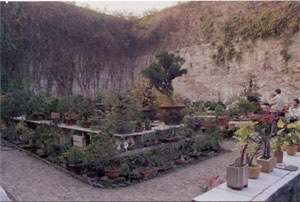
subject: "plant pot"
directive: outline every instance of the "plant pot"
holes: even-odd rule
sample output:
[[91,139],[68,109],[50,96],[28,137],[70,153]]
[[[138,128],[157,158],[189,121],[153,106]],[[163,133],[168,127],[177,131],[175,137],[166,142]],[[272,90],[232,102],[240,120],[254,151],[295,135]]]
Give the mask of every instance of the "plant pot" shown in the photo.
[[88,170],[87,169],[86,174],[89,178],[95,178],[97,175],[97,171],[95,170]]
[[143,131],[143,127],[136,127],[135,130],[135,132],[142,132]]
[[261,169],[262,166],[258,164],[252,164],[255,166],[249,166],[249,173],[248,177],[251,179],[257,179],[259,177]]
[[281,151],[274,151],[274,157],[278,158],[277,159],[277,163],[282,163],[283,161],[283,152]]
[[300,152],[300,143],[295,143],[293,144],[297,145],[297,152]]
[[286,151],[288,155],[293,156],[296,154],[298,147],[297,145],[287,145],[286,147]]
[[67,167],[70,171],[76,173],[74,174],[80,175],[81,174],[82,166],[77,165],[73,164],[68,164]]
[[268,173],[272,171],[273,171],[273,170],[276,165],[277,161],[276,157],[272,157],[268,159],[263,159],[262,157],[258,157],[260,158],[257,158],[257,163],[261,165],[262,166],[261,171],[262,172]]
[[178,137],[167,137],[169,138],[164,138],[162,141],[162,142],[167,143],[177,142],[179,139]]
[[159,172],[165,172],[170,170],[174,168],[174,165],[167,165],[163,166],[160,166],[159,168]]
[[51,119],[54,120],[60,119],[60,113],[52,112],[51,113]]
[[179,159],[175,160],[175,165],[185,165],[191,163],[193,159],[189,159],[185,160],[184,160]]
[[198,153],[190,153],[189,156],[195,159],[197,159],[201,156],[201,152],[196,152]]
[[110,179],[115,179],[119,177],[121,173],[121,169],[117,168],[118,169],[106,168],[105,169],[105,176],[106,176]]
[[214,152],[215,151],[202,151],[200,155],[200,156],[205,157],[209,157],[213,156]]
[[144,180],[148,179],[154,176],[158,173],[159,169],[160,168],[154,167],[152,168],[150,168],[144,171],[140,171],[140,174],[142,174]]
[[185,115],[185,106],[183,105],[173,105],[165,106],[161,105],[160,108],[160,116],[163,122],[167,125],[179,125],[182,121],[182,120]]
[[81,123],[81,127],[86,128],[90,128],[92,122],[90,121],[82,120]]
[[242,167],[236,167],[232,165],[228,165],[226,168],[227,187],[229,187],[235,189],[243,189],[243,188],[248,186],[248,175],[249,170],[248,165],[246,165]]
[[73,119],[66,118],[65,120],[65,124],[68,125],[75,125],[76,123],[77,122]]
[[144,109],[143,108],[142,113],[144,119],[148,119],[152,121],[154,121],[156,119],[157,115],[157,110],[155,109]]

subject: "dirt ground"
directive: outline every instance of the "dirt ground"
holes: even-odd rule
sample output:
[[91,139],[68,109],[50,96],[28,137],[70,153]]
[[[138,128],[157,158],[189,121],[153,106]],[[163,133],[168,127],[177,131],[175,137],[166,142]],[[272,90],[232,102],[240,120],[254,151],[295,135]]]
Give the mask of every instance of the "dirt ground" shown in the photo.
[[[12,196],[13,200],[20,201],[190,201],[195,197],[201,194],[200,185],[204,182],[203,178],[208,178],[219,175],[221,179],[225,179],[226,165],[233,162],[239,155],[235,152],[231,152],[220,155],[191,166],[177,170],[164,176],[156,178],[123,188],[111,189],[107,189],[95,188],[51,166],[46,164],[39,160],[17,150],[1,146],[1,156],[0,185]],[[222,141],[223,148],[232,149],[236,143],[232,140]]]

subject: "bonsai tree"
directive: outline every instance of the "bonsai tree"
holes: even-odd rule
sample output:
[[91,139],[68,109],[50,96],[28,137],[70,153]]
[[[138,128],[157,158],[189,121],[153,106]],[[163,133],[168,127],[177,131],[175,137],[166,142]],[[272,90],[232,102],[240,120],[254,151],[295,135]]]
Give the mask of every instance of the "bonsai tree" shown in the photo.
[[285,123],[281,120],[279,120],[277,124],[277,126],[280,130],[276,133],[279,135],[283,134],[284,136],[285,141],[287,141],[289,145],[294,145],[294,143],[298,142],[300,137],[299,134],[300,136],[299,130],[300,132],[300,121],[297,121],[293,123]]
[[242,146],[241,156],[235,160],[234,166],[239,167],[240,167],[244,166],[246,161],[245,162],[245,157],[246,151],[250,142],[251,139],[250,138],[251,134],[253,134],[253,132],[251,129],[251,127],[253,127],[255,123],[250,123],[252,124],[244,124],[242,128],[241,128],[235,132],[235,136],[234,137],[239,140],[238,144]]
[[244,113],[245,115],[246,117],[248,113],[253,112],[257,109],[256,108],[255,105],[247,100],[241,99],[240,98],[238,104],[238,108],[240,112],[240,113]]
[[270,139],[272,135],[271,132],[271,128],[272,122],[276,120],[276,119],[275,115],[269,114],[265,114],[261,116],[258,121],[255,122],[255,131],[258,133],[262,140],[264,144],[264,149],[262,158],[264,159],[268,159],[271,157],[270,152]]
[[27,113],[27,114],[40,113],[46,114],[50,114],[51,108],[51,101],[49,97],[46,93],[42,92],[40,92],[30,98],[26,103],[25,105],[25,109]]
[[184,58],[175,55],[167,52],[166,51],[162,51],[157,53],[156,54],[155,56],[158,61],[157,63],[153,63],[148,67],[142,71],[143,76],[149,79],[151,85],[155,87],[159,92],[167,96],[169,100],[172,105],[176,104],[176,101],[173,95],[173,88],[172,81],[176,78],[182,76],[182,75],[187,73],[187,69],[181,69],[181,65],[185,62]]

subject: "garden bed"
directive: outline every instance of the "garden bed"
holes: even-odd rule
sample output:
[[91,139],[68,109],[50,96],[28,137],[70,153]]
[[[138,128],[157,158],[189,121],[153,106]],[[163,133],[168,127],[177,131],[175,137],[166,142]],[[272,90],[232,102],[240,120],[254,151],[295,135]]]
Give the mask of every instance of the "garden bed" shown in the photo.
[[[2,138],[2,141],[6,144],[10,144],[8,145],[12,146],[20,151],[24,152],[29,155],[47,164],[52,166],[57,169],[68,174],[77,179],[82,181],[95,187],[102,188],[117,188],[129,186],[133,184],[139,183],[153,178],[163,176],[173,172],[174,171],[185,167],[189,165],[177,165],[162,167],[157,168],[157,173],[143,178],[143,175],[140,173],[136,174],[132,173],[129,173],[129,175],[126,179],[123,175],[115,179],[109,179],[105,176],[92,178],[88,177],[85,172],[81,175],[76,174],[70,171],[64,167],[55,163],[52,162],[45,158],[43,158],[33,153],[26,148],[22,148]],[[207,157],[201,157],[195,160],[194,159],[188,164],[191,165],[196,164],[206,160],[206,159],[210,159]],[[219,153],[215,153],[212,157],[219,155]],[[226,150],[222,151],[225,152],[229,152]]]

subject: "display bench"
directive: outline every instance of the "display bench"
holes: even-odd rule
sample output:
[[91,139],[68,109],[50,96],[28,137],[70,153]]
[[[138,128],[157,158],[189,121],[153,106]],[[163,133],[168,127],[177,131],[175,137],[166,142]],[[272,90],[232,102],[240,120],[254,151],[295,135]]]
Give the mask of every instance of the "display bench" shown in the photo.
[[24,121],[30,124],[37,124],[35,125],[41,124],[50,125],[54,125],[62,129],[63,131],[63,135],[59,139],[60,143],[69,144],[75,145],[75,146],[83,148],[90,144],[92,140],[92,134],[97,134],[101,131],[97,130],[92,130],[88,128],[84,128],[76,125],[59,124],[55,124],[51,121],[45,120],[39,120],[41,121],[35,120],[26,120]]
[[[299,200],[299,194],[300,168],[296,171],[289,171],[276,168],[270,173],[261,173],[258,179],[253,180],[249,179],[248,183],[248,187],[241,190],[235,190],[227,187],[226,182],[203,194],[193,198],[193,201],[295,201]],[[283,163],[289,165],[300,166],[300,155],[299,151],[295,156],[288,156],[284,151]],[[224,170],[225,173],[225,167]]]
[[[60,143],[69,144],[82,148],[86,147],[88,145],[92,142],[93,134],[97,134],[101,132],[100,130],[92,130],[89,128],[84,128],[77,125],[68,125],[63,123],[61,124],[55,124],[51,121],[45,120],[25,120],[26,123],[37,125],[39,124],[54,125],[62,129],[63,129],[63,134],[60,138]],[[141,132],[134,132],[125,134],[121,134],[115,133],[114,135],[116,138],[116,144],[118,148],[125,148],[125,150],[136,142],[137,140],[143,142],[148,138],[146,137],[152,136],[159,131],[166,131],[174,129],[173,134],[176,129],[181,128],[184,124],[178,125],[166,125],[161,122],[153,122],[151,130],[145,130]]]

